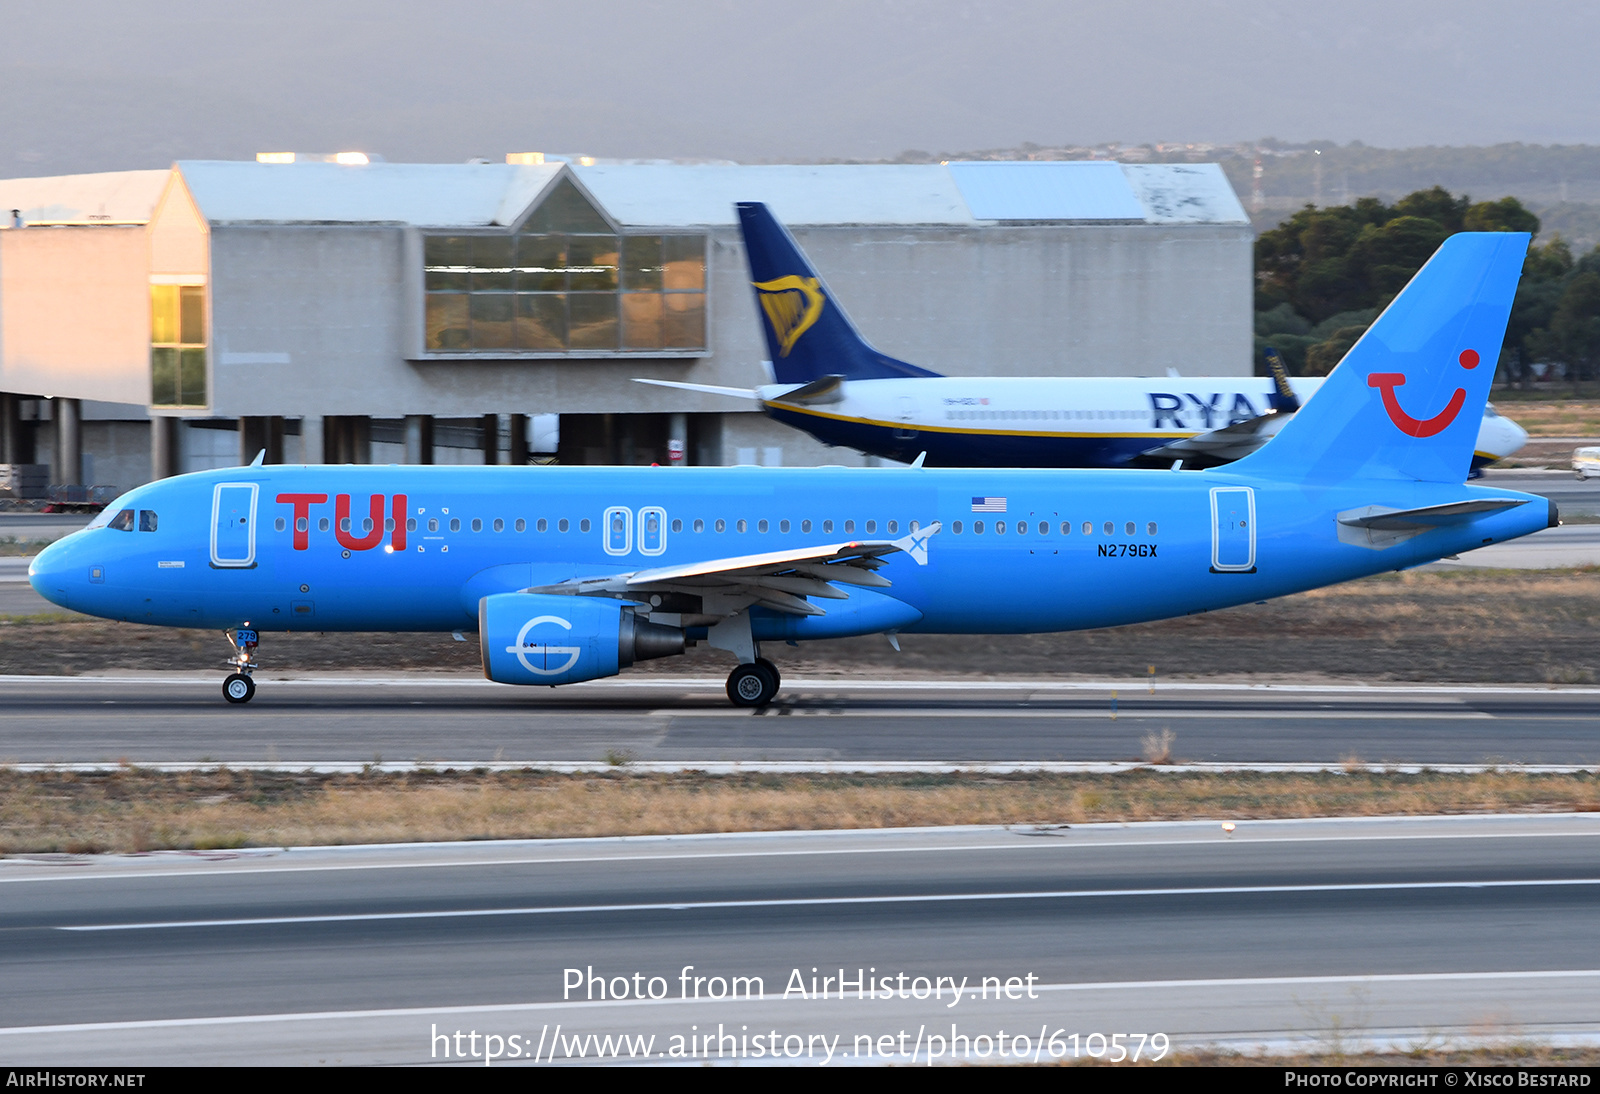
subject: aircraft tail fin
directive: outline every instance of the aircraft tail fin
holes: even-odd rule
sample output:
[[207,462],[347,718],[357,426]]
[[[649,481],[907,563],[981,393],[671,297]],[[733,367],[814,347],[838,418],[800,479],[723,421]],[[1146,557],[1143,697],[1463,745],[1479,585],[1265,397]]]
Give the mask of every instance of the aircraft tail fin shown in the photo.
[[1526,233],[1462,233],[1449,237],[1339,363],[1322,386],[1266,445],[1232,466],[1242,472],[1332,482],[1349,478],[1392,478],[1451,483],[1465,482],[1530,236]]
[[736,206],[747,253],[758,312],[777,383],[808,383],[834,374],[850,380],[920,377],[940,375],[880,353],[863,338],[811,265],[791,235],[762,203],[742,202]]

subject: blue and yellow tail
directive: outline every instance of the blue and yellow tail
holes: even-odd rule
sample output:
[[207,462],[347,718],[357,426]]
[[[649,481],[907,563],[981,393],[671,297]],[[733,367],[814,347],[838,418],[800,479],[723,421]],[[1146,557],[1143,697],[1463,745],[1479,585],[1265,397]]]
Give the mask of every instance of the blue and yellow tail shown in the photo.
[[807,383],[834,374],[850,380],[939,376],[938,374],[884,355],[864,340],[790,235],[762,203],[749,202],[736,204],[751,271],[752,283],[776,381],[780,383]]
[[1358,478],[1382,478],[1459,484],[1466,479],[1530,236],[1525,233],[1461,233],[1449,238],[1344,357],[1321,387],[1267,445],[1229,467],[1230,471],[1324,482]]

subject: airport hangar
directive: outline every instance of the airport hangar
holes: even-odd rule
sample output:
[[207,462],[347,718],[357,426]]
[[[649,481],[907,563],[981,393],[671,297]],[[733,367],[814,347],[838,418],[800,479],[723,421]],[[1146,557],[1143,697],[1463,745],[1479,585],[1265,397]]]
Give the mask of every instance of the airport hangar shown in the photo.
[[750,403],[629,382],[635,375],[749,389],[769,378],[733,202],[761,199],[789,226],[865,335],[887,354],[960,375],[1245,375],[1251,370],[1252,229],[1236,196],[1216,164],[1014,163],[771,166],[610,162],[522,153],[501,164],[390,164],[340,156],[178,162],[170,169],[0,181],[0,406],[0,459],[35,485],[107,484],[123,489],[166,475],[245,462],[264,449],[269,462],[526,463],[553,449],[562,463],[815,464],[868,462],[771,422]]

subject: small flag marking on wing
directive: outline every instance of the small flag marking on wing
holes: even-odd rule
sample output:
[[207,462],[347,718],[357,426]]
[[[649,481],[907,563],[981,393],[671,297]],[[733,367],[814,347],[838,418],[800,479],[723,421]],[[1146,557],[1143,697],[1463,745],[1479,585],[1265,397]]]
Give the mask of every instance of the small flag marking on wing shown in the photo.
[[1003,513],[1007,512],[1007,499],[1003,497],[972,497],[971,502],[971,512]]

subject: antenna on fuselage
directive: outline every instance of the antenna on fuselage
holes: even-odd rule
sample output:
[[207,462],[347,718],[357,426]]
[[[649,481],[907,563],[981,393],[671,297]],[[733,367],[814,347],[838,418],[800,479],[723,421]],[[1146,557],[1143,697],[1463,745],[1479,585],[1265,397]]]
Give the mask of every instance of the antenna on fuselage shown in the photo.
[[262,448],[248,466],[253,467],[259,467],[264,465],[266,450]]
[[909,466],[912,468],[923,468],[927,453],[924,449]]

